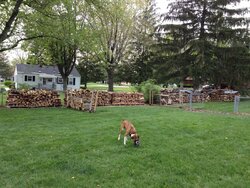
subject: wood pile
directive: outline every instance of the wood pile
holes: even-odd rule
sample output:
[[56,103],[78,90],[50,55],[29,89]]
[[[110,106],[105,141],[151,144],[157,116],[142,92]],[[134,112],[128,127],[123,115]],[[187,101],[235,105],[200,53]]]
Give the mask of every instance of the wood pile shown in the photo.
[[112,92],[100,91],[99,90],[98,101],[98,106],[108,106],[112,105]]
[[[143,94],[139,93],[123,93],[125,92],[119,93],[103,91],[98,91],[98,93],[97,101],[93,102],[92,100],[92,104],[96,103],[96,106],[101,106],[122,105],[143,105],[144,103],[144,98]],[[67,99],[65,102],[66,106],[69,107],[76,109],[83,110],[83,104],[86,104],[91,103],[91,97],[93,92],[95,97],[97,92],[97,91],[92,91],[80,89],[81,90],[71,90],[67,91]]]
[[112,93],[112,105],[143,105],[144,103],[144,98],[143,94],[139,93],[126,93],[122,92],[120,93]]
[[210,101],[216,101],[218,102],[222,101],[224,102],[228,101],[232,101],[230,102],[234,101],[234,97],[237,95],[239,95],[239,92],[230,92],[230,90],[226,90],[221,89],[217,90],[209,90],[208,92],[210,97]]
[[96,91],[85,90],[79,89],[81,90],[68,90],[66,94],[66,107],[75,109],[84,111],[95,112],[96,110],[97,103],[98,99],[98,92]]
[[[184,91],[178,90],[162,90],[160,96],[160,100],[162,105],[167,104],[167,105],[176,104],[189,103],[190,101],[190,93]],[[203,95],[205,94],[199,93],[193,93],[192,100],[192,102],[196,103],[199,102],[203,102],[208,99]]]
[[[239,95],[239,93],[237,92],[231,92],[230,90],[226,90],[219,89],[215,90],[208,90],[194,91],[192,94],[192,102],[195,103],[213,101],[234,101],[234,99],[235,95]],[[189,103],[189,95],[188,91],[181,90],[177,89],[172,90],[164,89],[165,90],[161,90],[160,98],[161,104],[165,105],[167,104],[168,105],[182,103]]]
[[8,94],[6,102],[6,106],[12,108],[28,108],[47,107],[56,107],[61,106],[61,98],[60,100],[59,95],[56,91],[46,90],[11,90],[7,92],[9,93]]

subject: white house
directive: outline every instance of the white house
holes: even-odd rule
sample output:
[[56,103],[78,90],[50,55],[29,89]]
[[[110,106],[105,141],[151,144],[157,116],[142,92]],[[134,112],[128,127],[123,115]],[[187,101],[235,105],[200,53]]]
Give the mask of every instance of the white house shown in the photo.
[[[63,89],[63,80],[61,76],[57,66],[38,65],[28,64],[17,64],[15,68],[14,77],[15,86],[16,88],[20,88],[22,84],[25,84],[35,88],[42,89],[54,89],[60,91],[64,90]],[[79,89],[80,87],[80,82],[81,78],[79,73],[76,69],[75,66],[68,78],[68,83],[67,88],[70,89]]]

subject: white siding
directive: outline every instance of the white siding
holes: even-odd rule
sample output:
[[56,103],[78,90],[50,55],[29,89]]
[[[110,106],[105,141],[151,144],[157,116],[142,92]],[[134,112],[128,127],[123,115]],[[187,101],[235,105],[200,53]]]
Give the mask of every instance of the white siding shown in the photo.
[[[14,76],[15,87],[18,88],[20,88],[20,84],[27,84],[32,87],[39,88],[39,87],[43,88],[52,89],[53,83],[55,84],[55,89],[59,91],[63,91],[63,84],[59,84],[57,83],[57,79],[58,75],[51,75],[52,79],[52,82],[48,82],[47,78],[45,78],[46,80],[44,83],[42,78],[44,75],[40,78],[40,76],[38,75],[43,74],[39,72],[39,73],[36,72],[28,74],[24,74],[23,72],[19,72],[17,71],[17,67],[15,67]],[[72,79],[74,78],[75,80],[75,84],[72,83],[68,84],[67,88],[70,89],[80,89],[80,82],[81,78],[79,77],[74,77],[71,75],[68,77]],[[35,76],[35,81],[31,80],[29,81],[25,81],[25,76]],[[44,85],[42,84],[47,83]]]

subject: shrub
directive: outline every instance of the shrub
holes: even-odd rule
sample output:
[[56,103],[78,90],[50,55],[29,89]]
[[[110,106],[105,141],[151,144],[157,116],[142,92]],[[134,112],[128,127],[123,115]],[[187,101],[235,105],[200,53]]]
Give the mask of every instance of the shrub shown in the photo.
[[15,83],[10,80],[6,80],[5,82],[4,80],[4,85],[9,88],[11,88],[14,84]]
[[31,89],[31,86],[27,84],[23,83],[25,84],[19,84],[19,87],[17,87],[21,90],[23,89],[26,90]]
[[[138,92],[142,92],[144,95],[144,99],[147,104],[149,101],[149,94],[151,90],[153,93],[154,94],[159,94],[160,92],[161,87],[158,85],[157,85],[155,81],[151,79],[150,79],[146,81],[141,83],[140,85],[136,86],[136,88]],[[156,100],[156,98],[158,97],[154,96],[154,100]]]
[[241,96],[250,96],[250,89],[240,89],[239,92]]

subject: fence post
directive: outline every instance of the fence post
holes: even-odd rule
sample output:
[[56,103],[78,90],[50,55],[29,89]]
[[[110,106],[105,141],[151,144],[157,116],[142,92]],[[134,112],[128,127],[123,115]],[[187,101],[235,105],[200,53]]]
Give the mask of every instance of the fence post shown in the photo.
[[238,113],[239,109],[240,96],[239,98],[239,96],[235,96],[234,99],[234,113]]
[[1,88],[0,87],[1,91],[0,94],[1,92],[1,105],[0,106],[3,106],[3,92]]
[[180,106],[183,106],[183,92],[182,94],[181,90],[179,90],[179,102]]
[[161,94],[159,94],[160,105],[161,107],[162,103],[161,100],[162,102],[161,98]]
[[189,97],[189,108],[191,112],[192,110],[192,102],[193,94],[194,93],[190,92]]
[[151,105],[151,90],[149,90],[149,105]]
[[151,90],[149,90],[149,105],[152,105],[153,103],[153,91]]

